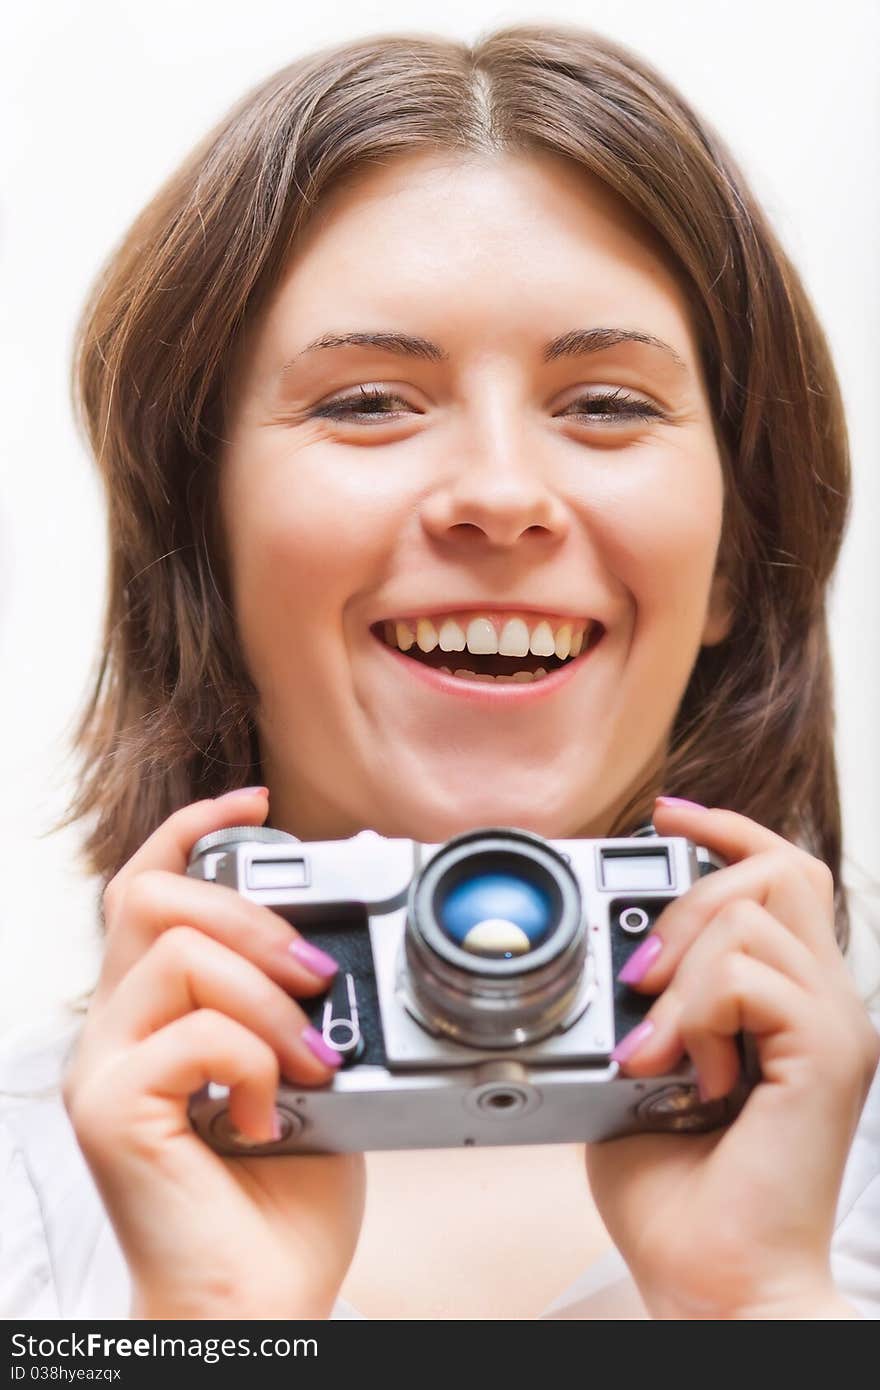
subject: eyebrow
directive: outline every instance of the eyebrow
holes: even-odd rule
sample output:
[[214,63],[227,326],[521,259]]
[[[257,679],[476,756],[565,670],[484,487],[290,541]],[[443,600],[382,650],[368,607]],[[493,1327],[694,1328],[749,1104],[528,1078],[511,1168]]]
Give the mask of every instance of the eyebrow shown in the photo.
[[[633,343],[647,346],[660,351],[681,370],[688,371],[683,359],[671,346],[653,335],[632,330],[598,327],[587,329],[576,329],[558,336],[546,344],[542,353],[542,360],[547,363],[560,359],[598,353],[623,344]],[[399,332],[365,332],[331,333],[327,332],[315,339],[281,369],[281,376],[304,356],[315,352],[354,346],[377,349],[392,354],[437,362],[449,360],[449,353],[426,338]]]

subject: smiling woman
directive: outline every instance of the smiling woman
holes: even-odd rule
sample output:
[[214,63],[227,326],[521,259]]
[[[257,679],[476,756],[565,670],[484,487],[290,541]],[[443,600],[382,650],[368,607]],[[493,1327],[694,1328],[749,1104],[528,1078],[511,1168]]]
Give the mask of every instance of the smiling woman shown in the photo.
[[[270,780],[273,824],[345,835],[378,816],[385,831],[442,833],[479,816],[622,834],[645,819],[660,787],[738,809],[816,853],[835,873],[838,935],[847,937],[824,601],[848,508],[849,470],[842,403],[823,336],[797,277],[724,145],[656,72],[612,43],[581,31],[524,26],[492,34],[472,48],[420,36],[361,41],[298,60],[241,101],[145,210],[101,277],[81,325],[75,389],[108,490],[110,554],[106,659],[79,734],[84,776],[69,819],[95,816],[86,844],[95,872],[108,879],[176,805],[239,781]],[[603,623],[597,659],[559,690],[555,749],[519,728],[528,704],[517,701],[497,737],[517,749],[519,792],[537,776],[527,807],[504,782],[505,751],[457,727],[462,704],[450,682],[442,702],[372,641],[372,624],[451,611],[484,614],[551,612]],[[571,740],[566,720],[587,703],[602,740]],[[376,795],[378,770],[393,778],[394,796]],[[454,725],[460,759],[442,748]]]
[[[165,1316],[329,1315],[340,1290],[368,1315],[534,1317],[614,1241],[637,1282],[614,1316],[852,1316],[831,1282],[830,1237],[847,1156],[877,1061],[878,1038],[843,964],[847,935],[825,602],[849,507],[849,464],[841,397],[823,334],[798,278],[723,143],[650,66],[606,40],[577,29],[517,25],[467,45],[426,36],[381,36],[306,56],[246,95],[158,193],[106,265],[79,326],[74,389],[108,496],[110,563],[104,656],[76,738],[82,776],[67,822],[90,817],[86,853],[105,888],[106,962],[64,1086],[69,1114],[119,1241],[105,1271],[128,1271],[135,1312]],[[517,826],[555,839],[649,831],[652,817],[661,833],[691,837],[728,861],[666,912],[627,969],[626,987],[664,993],[607,1062],[649,1076],[691,1054],[706,1098],[728,1093],[737,1032],[757,1034],[763,1079],[727,1135],[624,1139],[588,1155],[592,1202],[577,1145],[458,1152],[219,1159],[188,1128],[186,1098],[209,1079],[230,1085],[239,1133],[261,1144],[277,1137],[276,1084],[327,1085],[341,1061],[295,1001],[324,992],[337,964],[269,910],[183,873],[194,842],[214,829],[267,823],[304,839],[338,840],[366,829],[432,843],[483,825]],[[849,1168],[848,1214],[873,1182],[871,1144]],[[660,805],[661,790],[697,800]]]

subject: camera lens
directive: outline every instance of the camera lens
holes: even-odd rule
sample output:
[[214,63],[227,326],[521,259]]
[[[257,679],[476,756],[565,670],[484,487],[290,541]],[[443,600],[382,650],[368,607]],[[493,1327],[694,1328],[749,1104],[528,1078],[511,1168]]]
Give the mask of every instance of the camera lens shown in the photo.
[[434,909],[437,922],[449,940],[476,956],[505,959],[523,955],[544,942],[559,916],[552,884],[541,882],[532,868],[526,873],[515,855],[482,855],[456,882],[440,884],[436,893]]
[[579,885],[569,865],[547,840],[527,832],[502,827],[458,836],[444,845],[413,882],[408,906],[405,945],[406,970],[411,1011],[433,1031],[481,1046],[509,1046],[546,1036],[569,1015],[583,983],[586,945]]

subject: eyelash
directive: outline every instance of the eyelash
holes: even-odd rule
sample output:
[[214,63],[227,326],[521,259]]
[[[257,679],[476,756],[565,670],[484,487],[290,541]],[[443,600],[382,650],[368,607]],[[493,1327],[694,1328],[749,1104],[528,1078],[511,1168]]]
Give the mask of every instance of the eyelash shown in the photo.
[[[628,396],[617,387],[614,391],[579,397],[566,408],[586,401],[603,407],[603,411],[581,412],[585,418],[595,421],[667,419],[665,413],[650,403],[638,397]],[[358,395],[340,398],[314,408],[309,414],[316,417],[359,422],[357,417],[372,417],[378,419],[392,419],[392,413],[376,409],[368,410],[357,410],[358,404],[376,406],[403,399],[397,395],[370,387],[360,386],[358,390]],[[609,408],[623,405],[626,409]]]

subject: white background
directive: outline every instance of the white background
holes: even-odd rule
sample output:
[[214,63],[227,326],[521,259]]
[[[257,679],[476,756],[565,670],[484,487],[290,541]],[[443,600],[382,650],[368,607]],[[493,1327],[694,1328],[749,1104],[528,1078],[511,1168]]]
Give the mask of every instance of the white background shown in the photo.
[[805,280],[830,339],[847,405],[855,472],[855,507],[831,607],[837,691],[839,759],[850,877],[858,866],[880,873],[880,475],[878,447],[880,183],[880,7],[874,1],[686,0],[494,5],[446,0],[442,8],[419,4],[335,2],[301,9],[287,0],[78,0],[10,9],[4,22],[0,210],[2,453],[0,460],[0,715],[2,751],[0,946],[0,1030],[42,1015],[89,984],[95,966],[94,887],[76,868],[77,833],[40,838],[66,801],[71,766],[66,742],[96,654],[103,602],[104,540],[102,501],[86,451],[75,432],[68,400],[69,353],[75,318],[94,273],[141,207],[197,140],[245,90],[298,55],[322,44],[383,32],[435,32],[468,39],[503,22],[560,20],[588,26],[625,43],[658,67],[729,141]]

